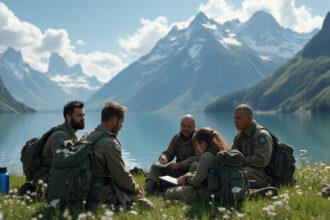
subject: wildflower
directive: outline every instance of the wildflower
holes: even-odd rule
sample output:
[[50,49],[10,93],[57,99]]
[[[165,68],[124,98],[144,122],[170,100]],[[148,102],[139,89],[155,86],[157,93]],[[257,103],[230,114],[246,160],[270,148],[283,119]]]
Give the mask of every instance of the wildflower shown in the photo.
[[105,213],[106,214],[104,215],[109,217],[113,216],[114,213],[110,210],[108,208]]
[[242,189],[239,187],[233,187],[231,190],[232,193],[239,193]]
[[226,208],[224,207],[218,207],[218,209],[221,213],[222,212],[226,211]]
[[70,213],[69,209],[65,209],[64,213],[63,211],[63,216],[64,218],[68,218],[68,217]]
[[50,206],[55,207],[60,203],[60,199],[55,199],[50,202]]
[[238,219],[239,218],[243,218],[244,216],[245,215],[239,212],[237,214]]
[[38,182],[39,185],[42,185],[43,184],[43,180],[41,179],[39,179]]
[[221,217],[224,219],[230,219],[230,216],[226,214],[225,214]]
[[0,220],[3,220],[3,215],[1,211],[0,214]]
[[87,217],[88,216],[84,213],[82,213],[78,215],[78,219],[83,219]]
[[269,189],[265,195],[269,197],[273,195],[273,192],[270,190]]
[[128,213],[135,215],[139,215],[138,214],[136,211],[132,210]]
[[43,218],[43,215],[42,214],[38,214],[38,218],[41,219]]

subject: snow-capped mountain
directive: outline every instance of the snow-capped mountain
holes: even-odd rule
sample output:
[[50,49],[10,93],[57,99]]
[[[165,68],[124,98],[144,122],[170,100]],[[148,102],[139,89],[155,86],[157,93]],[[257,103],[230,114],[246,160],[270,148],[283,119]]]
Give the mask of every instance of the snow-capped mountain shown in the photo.
[[127,67],[106,84],[89,99],[87,105],[95,107],[101,106],[105,100],[112,99],[120,102],[128,106],[131,110],[142,111],[173,110],[180,110],[184,109],[199,110],[203,109],[204,105],[217,96],[248,87],[271,73],[281,64],[270,59],[263,59],[254,51],[250,48],[233,33],[228,33],[220,28],[216,22],[206,17],[204,13],[199,13],[187,28],[180,30],[174,26],[171,30],[165,37],[158,41],[154,48],[149,53]]
[[55,82],[60,86],[68,93],[74,97],[83,101],[88,99],[92,93],[99,89],[102,84],[97,79],[95,76],[91,77],[84,73],[80,64],[77,64],[71,67],[70,68],[63,58],[57,53],[52,53],[49,60],[49,66],[47,75],[49,76],[51,80]]
[[252,87],[221,97],[214,102],[209,104],[206,109],[208,111],[231,111],[238,103],[246,103],[250,105],[255,109],[263,111],[298,112],[320,112],[329,113],[330,109],[330,12],[329,12],[324,20],[322,28],[296,55],[282,66],[271,76],[261,81]]
[[309,33],[299,33],[295,32],[288,28],[284,28],[278,24],[274,17],[270,14],[266,12],[262,11],[257,11],[247,22],[241,23],[237,20],[229,21],[223,24],[222,29],[228,32],[234,33],[251,48],[258,52],[264,57],[270,58],[274,56],[285,58],[290,58],[294,56],[297,52],[301,50],[306,43],[316,34],[318,30],[315,30]]
[[48,78],[45,74],[35,70],[31,68],[28,64],[23,61],[21,53],[9,47],[4,53],[0,54],[0,76],[9,92],[11,93],[14,98],[37,110],[48,110],[61,109],[66,102],[72,98],[69,94],[68,94],[59,86]]

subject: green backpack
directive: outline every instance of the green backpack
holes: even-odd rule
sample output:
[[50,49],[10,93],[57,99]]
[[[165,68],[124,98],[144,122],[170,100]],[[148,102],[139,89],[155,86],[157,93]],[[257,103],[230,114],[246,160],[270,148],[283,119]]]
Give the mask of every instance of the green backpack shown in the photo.
[[23,171],[26,177],[26,181],[32,181],[34,180],[34,176],[39,170],[42,166],[46,166],[50,167],[51,165],[51,161],[44,161],[42,157],[42,152],[43,148],[51,134],[56,131],[59,130],[63,130],[63,128],[55,127],[53,127],[48,131],[44,134],[43,134],[41,138],[33,138],[27,141],[25,145],[23,147],[21,151],[21,157],[20,159],[22,163],[23,169]]
[[93,166],[94,162],[93,155],[93,145],[103,138],[110,136],[104,133],[96,137],[91,141],[81,140],[76,142],[66,141],[57,150],[54,155],[49,177],[47,195],[49,202],[59,200],[60,204],[72,207],[84,207],[84,205],[89,203],[93,180]]
[[208,188],[215,199],[223,205],[228,207],[233,206],[240,206],[245,199],[246,195],[246,183],[242,169],[242,165],[244,157],[239,151],[235,150],[230,150],[219,152],[216,156],[217,161],[215,167],[211,171],[208,176],[207,182],[208,184]]

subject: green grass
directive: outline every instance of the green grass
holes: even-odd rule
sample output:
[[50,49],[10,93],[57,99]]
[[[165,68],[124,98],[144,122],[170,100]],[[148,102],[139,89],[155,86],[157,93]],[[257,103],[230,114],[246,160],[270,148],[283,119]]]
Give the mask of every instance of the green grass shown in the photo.
[[[136,209],[128,213],[121,211],[115,214],[107,210],[105,206],[98,206],[97,210],[93,212],[85,210],[80,210],[73,213],[62,212],[58,209],[50,208],[45,201],[34,202],[27,197],[23,198],[17,197],[14,192],[24,181],[24,176],[17,174],[12,174],[10,178],[10,187],[13,193],[9,196],[0,196],[0,219],[75,219],[149,219],[208,219],[212,218],[223,219],[297,219],[330,219],[330,198],[323,198],[320,192],[323,187],[330,184],[330,166],[322,163],[317,163],[310,165],[305,164],[296,171],[297,184],[292,187],[286,187],[279,189],[279,195],[268,199],[250,200],[245,201],[240,211],[224,209],[215,203],[187,203],[176,201],[167,201],[161,196],[148,197],[154,204],[156,208],[152,211],[147,211]],[[138,183],[144,185],[144,177],[138,176],[135,178]]]

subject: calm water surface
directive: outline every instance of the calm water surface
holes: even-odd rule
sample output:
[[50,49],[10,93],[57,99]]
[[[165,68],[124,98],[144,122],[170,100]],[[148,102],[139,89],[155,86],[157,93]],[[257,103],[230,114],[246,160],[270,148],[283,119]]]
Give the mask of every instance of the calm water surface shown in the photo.
[[[178,131],[180,118],[183,115],[179,113],[140,113],[128,112],[123,128],[120,133],[119,138],[122,144],[124,159],[128,168],[135,166],[147,168],[157,159],[159,155],[167,146],[173,135]],[[289,144],[294,147],[296,157],[299,163],[299,150],[304,149],[308,150],[308,155],[311,161],[319,161],[330,162],[330,114],[306,115],[282,114],[276,115],[255,115],[256,120],[274,133],[280,140]],[[62,123],[63,117],[61,112],[51,113],[23,114],[0,114],[0,166],[7,166],[12,171],[21,170],[20,154],[21,148],[28,139],[40,136],[52,126]],[[222,113],[212,114],[198,113],[193,116],[195,116],[198,127],[209,126],[221,132],[230,144],[236,132],[232,118],[232,113]],[[78,139],[86,132],[90,131],[96,127],[100,121],[100,112],[86,112],[86,128],[78,133]]]

